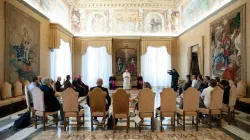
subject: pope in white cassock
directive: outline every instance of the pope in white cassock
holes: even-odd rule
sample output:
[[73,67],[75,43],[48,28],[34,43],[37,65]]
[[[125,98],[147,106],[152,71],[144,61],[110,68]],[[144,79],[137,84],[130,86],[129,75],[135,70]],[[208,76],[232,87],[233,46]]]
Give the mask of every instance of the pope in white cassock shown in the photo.
[[124,90],[129,89],[130,89],[130,81],[131,77],[129,72],[128,71],[127,69],[123,74],[123,80],[124,78],[123,85],[123,89],[126,89]]

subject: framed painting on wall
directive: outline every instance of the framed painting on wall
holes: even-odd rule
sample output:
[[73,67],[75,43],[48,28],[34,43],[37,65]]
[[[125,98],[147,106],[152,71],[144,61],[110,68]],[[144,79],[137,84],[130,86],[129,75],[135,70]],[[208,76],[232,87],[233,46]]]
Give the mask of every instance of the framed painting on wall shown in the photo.
[[26,80],[31,80],[35,76],[39,74],[40,66],[40,22],[25,13],[7,2],[5,2],[5,33],[6,37],[5,44],[5,81],[10,83],[14,83],[18,80],[22,82]]
[[242,80],[246,80],[245,65],[245,37],[246,33],[245,28],[245,5],[240,7],[225,15],[214,21],[210,25],[210,38],[211,36],[210,43],[211,69],[212,77],[219,77],[223,79],[231,80],[236,81]]

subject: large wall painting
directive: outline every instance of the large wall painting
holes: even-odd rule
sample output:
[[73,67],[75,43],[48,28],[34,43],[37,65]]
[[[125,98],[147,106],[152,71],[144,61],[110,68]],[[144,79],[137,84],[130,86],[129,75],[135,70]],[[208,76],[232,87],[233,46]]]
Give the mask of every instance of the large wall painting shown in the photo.
[[245,44],[245,5],[225,15],[211,23],[210,27],[211,33],[211,60],[212,64],[211,65],[212,75],[214,76],[218,76],[224,79],[240,81],[238,80],[245,80]]
[[18,80],[22,81],[27,80],[31,80],[33,76],[38,75],[40,68],[40,22],[29,16],[25,13],[16,8],[7,2],[6,3],[6,30],[6,44],[5,75],[5,80],[11,83],[13,83]]
[[[113,60],[113,70],[115,75],[119,77],[120,76],[121,76],[126,69],[131,73],[132,77],[136,77],[139,69],[139,62],[140,62],[138,57],[139,55],[139,40],[120,40],[118,39],[113,41],[113,45],[116,47],[113,47],[113,53],[114,51]],[[119,78],[118,79],[119,81]]]

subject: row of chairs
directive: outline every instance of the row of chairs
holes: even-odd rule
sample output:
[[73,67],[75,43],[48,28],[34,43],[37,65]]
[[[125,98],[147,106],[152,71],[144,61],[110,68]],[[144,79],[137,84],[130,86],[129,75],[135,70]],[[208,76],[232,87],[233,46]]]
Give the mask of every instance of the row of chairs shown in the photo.
[[[176,113],[183,117],[183,121],[182,126],[185,131],[185,119],[188,115],[192,117],[192,125],[196,124],[196,129],[198,132],[199,117],[199,113],[205,114],[209,115],[209,125],[211,129],[212,118],[211,120],[212,115],[220,115],[220,123],[221,125],[222,112],[227,112],[229,120],[234,112],[234,107],[236,99],[237,90],[235,86],[232,86],[230,93],[230,100],[228,106],[222,106],[223,91],[220,87],[216,87],[211,93],[211,103],[210,108],[199,108],[199,103],[200,93],[195,89],[191,87],[183,93],[183,109],[177,109],[176,106],[177,93],[173,89],[169,88],[166,89],[160,93],[161,101],[161,106],[159,110],[154,108],[155,100],[155,93],[149,89],[143,89],[139,94],[139,98],[138,111],[135,113],[142,119],[147,118],[151,118],[151,123],[150,125],[153,132],[154,130],[154,111],[160,117],[161,123],[161,132],[164,126],[162,125],[167,125],[162,123],[164,117],[171,117],[171,125],[174,131],[175,129],[175,123]],[[115,93],[112,94],[113,104],[113,125],[114,133],[116,129],[115,119],[127,119],[127,124],[126,129],[128,133],[130,123],[129,110],[129,99],[130,95],[126,91],[122,89],[118,89]],[[78,110],[78,93],[72,89],[68,88],[61,94],[62,98],[63,109],[64,113],[65,119],[71,117],[76,117],[77,121],[77,130],[79,130],[80,121],[82,116],[84,121],[84,110]],[[107,118],[109,113],[106,110],[106,93],[99,88],[95,88],[93,91],[89,92],[91,123],[91,130],[93,130],[93,125],[98,125],[93,122],[93,117],[100,117]],[[44,120],[44,129],[45,131],[46,116],[54,114],[58,114],[58,112],[45,112],[44,97],[43,92],[37,87],[32,93],[34,102],[35,118],[38,116],[43,116]],[[140,133],[142,126],[149,126],[143,124],[143,121],[138,124]],[[68,125],[66,121],[64,121],[64,131]],[[104,130],[107,125],[104,118]],[[179,124],[179,117],[177,117],[177,124]],[[196,117],[196,123],[194,123],[194,117]],[[35,129],[37,125],[35,122]]]
[[7,82],[4,82],[1,86],[1,88],[0,93],[1,91],[0,97],[1,95],[0,103],[0,107],[2,107],[9,106],[10,110],[10,113],[12,113],[12,106],[13,106],[17,103],[19,103],[26,100],[23,90],[23,86],[28,83],[27,81],[23,84],[21,82],[17,81],[12,85]]

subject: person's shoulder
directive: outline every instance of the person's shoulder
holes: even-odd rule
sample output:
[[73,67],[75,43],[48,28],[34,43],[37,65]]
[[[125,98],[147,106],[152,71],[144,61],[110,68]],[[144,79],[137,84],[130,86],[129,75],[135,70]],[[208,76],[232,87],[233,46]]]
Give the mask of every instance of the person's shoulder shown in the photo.
[[95,88],[97,87],[91,87],[90,90],[91,91]]

